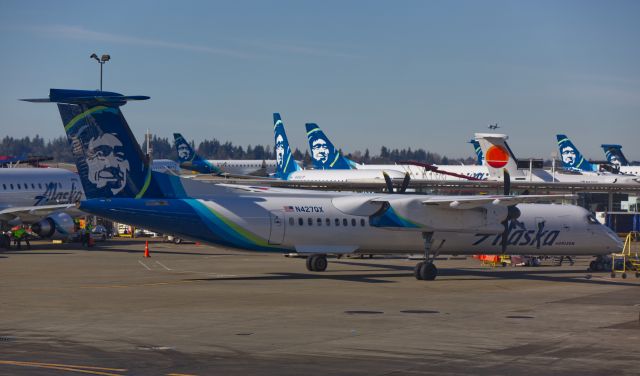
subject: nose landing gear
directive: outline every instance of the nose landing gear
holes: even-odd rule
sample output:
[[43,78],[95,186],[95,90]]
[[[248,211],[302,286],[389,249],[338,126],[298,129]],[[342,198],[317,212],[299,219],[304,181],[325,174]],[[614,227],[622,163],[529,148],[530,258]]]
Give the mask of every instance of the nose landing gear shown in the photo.
[[429,280],[427,281],[435,280],[438,272],[436,267],[433,262],[438,253],[431,253],[432,244],[433,238],[433,232],[424,232],[423,235],[425,254],[425,262],[420,262],[415,266],[414,271],[415,278],[418,280]]

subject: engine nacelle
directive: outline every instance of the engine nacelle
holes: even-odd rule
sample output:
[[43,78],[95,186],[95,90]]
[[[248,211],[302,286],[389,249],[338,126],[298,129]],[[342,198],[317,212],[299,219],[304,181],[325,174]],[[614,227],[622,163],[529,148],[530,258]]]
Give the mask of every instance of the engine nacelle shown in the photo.
[[34,233],[43,238],[65,239],[75,232],[75,225],[72,217],[65,213],[61,212],[53,214],[38,222],[32,225],[31,228]]

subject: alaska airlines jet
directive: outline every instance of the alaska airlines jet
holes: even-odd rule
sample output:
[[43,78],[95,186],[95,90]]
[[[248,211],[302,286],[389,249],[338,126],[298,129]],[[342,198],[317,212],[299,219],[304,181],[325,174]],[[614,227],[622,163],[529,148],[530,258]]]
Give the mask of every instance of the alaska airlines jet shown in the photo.
[[480,165],[479,166],[483,165],[483,156],[482,149],[478,141],[472,138],[469,142],[473,147],[477,157],[476,165]]
[[598,172],[598,166],[587,161],[585,159],[579,151],[566,135],[560,134],[556,135],[562,163],[564,169],[588,172]]
[[[621,250],[621,241],[611,230],[601,224],[585,209],[572,205],[526,204],[565,196],[444,196],[326,192],[205,183],[154,172],[149,167],[120,109],[127,101],[149,99],[143,96],[126,96],[110,92],[51,89],[49,98],[29,101],[57,103],[87,198],[79,206],[81,210],[116,221],[214,244],[267,252],[296,252],[307,257],[307,268],[312,271],[324,271],[327,266],[327,254],[382,253],[424,253],[427,260],[416,265],[416,279],[433,280],[438,275],[433,260],[438,253],[502,253],[559,255],[580,254],[593,255],[606,254]],[[95,160],[106,153],[118,156],[104,160]],[[281,164],[286,165],[287,155],[283,152]]]
[[[73,216],[82,214],[75,209],[76,203],[85,198],[78,174],[67,170],[55,168],[10,168],[8,169],[0,169],[0,223],[9,225],[30,224],[34,232],[44,238],[65,239],[74,232]],[[112,174],[111,179],[116,178]]]
[[[579,173],[567,171],[556,171],[553,174],[546,170],[542,169],[518,169],[517,164],[517,159],[507,143],[508,136],[503,134],[498,134],[476,133],[474,138],[480,142],[485,161],[485,163],[489,171],[490,179],[499,180],[503,178],[503,170],[508,171],[510,177],[516,181],[550,182],[584,183],[607,184],[638,184],[638,180],[635,176],[607,173],[594,172],[588,173]],[[567,160],[572,159],[574,166],[587,166],[588,162],[584,161],[578,151],[573,147],[571,152],[571,157],[566,156]],[[562,144],[568,147],[572,144],[564,136]],[[569,154],[569,148],[565,150]]]
[[200,157],[186,140],[180,133],[174,133],[175,146],[177,150],[180,167],[200,173],[206,174],[225,175],[241,175],[246,176],[250,175],[261,176],[267,176],[275,172],[276,160],[206,160]]
[[343,156],[339,149],[337,149],[317,124],[307,122],[306,126],[307,136],[312,158],[313,165],[315,169],[335,170],[347,170],[351,169],[360,170],[373,170],[396,171],[404,174],[408,174],[414,180],[467,180],[470,178],[476,180],[485,180],[488,176],[488,171],[482,164],[475,166],[451,165],[432,165],[439,170],[444,172],[442,174],[418,165],[408,164],[359,164]]
[[622,146],[617,144],[602,144],[601,146],[605,153],[607,160],[613,165],[618,167],[620,172],[623,173],[636,175],[640,175],[640,166],[632,166],[629,162],[625,156],[622,151]]

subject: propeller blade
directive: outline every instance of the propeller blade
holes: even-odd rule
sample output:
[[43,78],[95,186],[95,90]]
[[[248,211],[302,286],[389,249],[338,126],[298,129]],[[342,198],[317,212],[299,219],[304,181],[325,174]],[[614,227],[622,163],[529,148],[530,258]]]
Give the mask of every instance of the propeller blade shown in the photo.
[[383,175],[386,185],[387,189],[389,193],[394,193],[393,183],[391,179],[387,173],[383,171]]
[[511,194],[511,185],[510,176],[509,172],[505,169],[503,169],[503,184],[504,182],[503,189],[503,193],[506,197],[507,196]]
[[409,173],[408,172],[406,173],[401,186],[399,190],[397,191],[400,193],[405,193],[406,190],[410,182],[411,178]]

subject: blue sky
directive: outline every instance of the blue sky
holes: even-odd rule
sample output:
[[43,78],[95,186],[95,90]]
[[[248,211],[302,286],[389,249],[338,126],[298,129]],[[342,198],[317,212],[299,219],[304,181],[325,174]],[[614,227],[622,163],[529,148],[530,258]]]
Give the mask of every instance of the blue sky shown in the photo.
[[168,138],[175,130],[196,141],[213,137],[243,145],[273,144],[271,112],[281,112],[293,147],[306,148],[304,122],[316,122],[344,151],[369,148],[377,153],[380,146],[423,148],[453,157],[472,156],[467,140],[496,121],[510,137],[510,144],[519,157],[549,157],[555,149],[555,133],[567,133],[589,158],[604,159],[600,143],[621,143],[628,158],[640,160],[638,141],[640,125],[640,1],[241,1],[207,2],[114,1],[104,2],[74,1],[4,1],[0,3],[0,84],[1,136],[42,135],[46,140],[64,134],[55,106],[18,102],[16,98],[45,97],[50,87],[92,89],[98,88],[98,66],[88,55],[109,53],[113,59],[105,65],[105,90],[152,96],[149,102],[127,104],[123,110],[135,134],[141,138],[145,128]]

